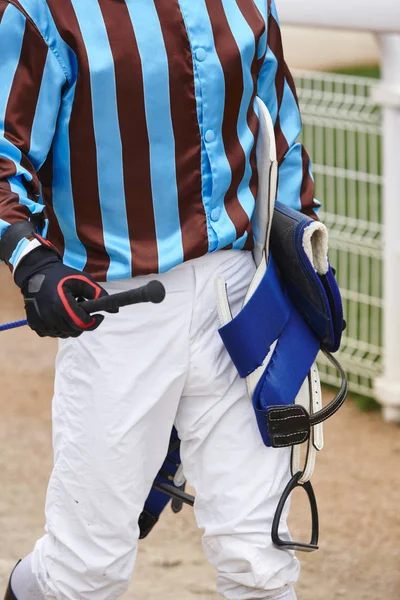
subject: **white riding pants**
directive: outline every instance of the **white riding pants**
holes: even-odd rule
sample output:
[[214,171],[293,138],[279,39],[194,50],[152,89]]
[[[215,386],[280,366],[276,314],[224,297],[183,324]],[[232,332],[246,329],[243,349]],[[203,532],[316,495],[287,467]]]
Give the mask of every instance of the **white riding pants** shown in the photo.
[[[299,565],[292,552],[277,549],[272,545],[270,531],[273,515],[282,491],[289,479],[290,449],[269,449],[263,444],[244,382],[239,377],[221,341],[213,285],[218,274],[226,279],[233,311],[238,312],[254,271],[252,253],[227,250],[187,262],[157,277],[166,287],[166,300],[159,305],[141,304],[121,309],[120,314],[108,315],[96,332],[87,332],[77,339],[61,340],[56,365],[55,392],[53,404],[53,439],[55,458],[46,500],[46,534],[37,542],[32,557],[32,568],[44,596],[51,600],[112,600],[121,596],[128,586],[135,560],[138,536],[138,519],[154,479],[166,455],[171,429],[175,423],[182,442],[181,451],[184,474],[196,491],[195,514],[199,527],[204,528],[203,546],[206,555],[218,573],[218,591],[228,600],[295,598],[291,585],[298,579]],[[106,290],[114,293],[142,285],[155,277],[139,277],[129,280],[105,284]],[[286,524],[281,523],[281,533],[286,532]]]

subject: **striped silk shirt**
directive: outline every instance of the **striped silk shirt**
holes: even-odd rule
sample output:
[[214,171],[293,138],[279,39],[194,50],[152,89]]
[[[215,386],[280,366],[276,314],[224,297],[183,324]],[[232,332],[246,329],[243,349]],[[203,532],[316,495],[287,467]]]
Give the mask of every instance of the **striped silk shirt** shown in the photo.
[[[317,207],[309,158],[297,139],[302,128],[293,81],[284,60],[278,18],[274,0],[0,0],[0,235],[14,222],[29,219],[62,252],[65,264],[88,272],[99,281],[122,279],[141,274],[164,272],[180,263],[223,248],[251,249],[254,243],[250,224],[258,188],[255,149],[258,126],[256,94],[266,103],[275,125],[280,171],[278,200],[311,215]],[[14,265],[29,243],[26,238],[19,243],[10,261]]]

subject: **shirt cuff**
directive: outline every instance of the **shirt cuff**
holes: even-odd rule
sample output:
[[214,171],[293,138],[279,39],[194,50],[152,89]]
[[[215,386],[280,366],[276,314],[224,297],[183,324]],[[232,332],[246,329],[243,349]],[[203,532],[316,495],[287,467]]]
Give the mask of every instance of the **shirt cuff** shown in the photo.
[[9,261],[9,265],[13,274],[24,257],[25,257],[31,252],[36,249],[42,246],[42,243],[37,239],[30,240],[24,237],[17,245]]

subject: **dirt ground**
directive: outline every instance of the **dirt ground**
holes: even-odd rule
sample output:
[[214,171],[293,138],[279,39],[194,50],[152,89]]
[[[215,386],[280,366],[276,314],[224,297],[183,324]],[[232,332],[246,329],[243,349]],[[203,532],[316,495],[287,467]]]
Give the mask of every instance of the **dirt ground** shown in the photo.
[[[326,448],[320,455],[313,481],[319,503],[320,514],[321,542],[319,552],[302,556],[303,574],[297,589],[299,600],[400,600],[400,513],[399,509],[400,469],[400,431],[398,427],[383,423],[378,414],[361,414],[349,400],[346,406],[325,426]],[[55,344],[51,341],[42,341],[25,328],[0,334],[0,364],[1,384],[0,407],[0,477],[2,492],[0,496],[0,592],[5,588],[9,573],[18,558],[30,552],[35,541],[43,532],[43,505],[47,481],[52,464],[50,412]],[[209,600],[216,598],[214,571],[207,563],[202,553],[200,540],[201,534],[196,527],[191,509],[186,508],[177,517],[168,509],[148,539],[141,543],[136,570],[127,598],[131,600]],[[13,290],[8,273],[0,266],[0,323],[23,316],[19,294]],[[292,505],[293,531],[303,529],[308,518],[301,498],[296,497]]]

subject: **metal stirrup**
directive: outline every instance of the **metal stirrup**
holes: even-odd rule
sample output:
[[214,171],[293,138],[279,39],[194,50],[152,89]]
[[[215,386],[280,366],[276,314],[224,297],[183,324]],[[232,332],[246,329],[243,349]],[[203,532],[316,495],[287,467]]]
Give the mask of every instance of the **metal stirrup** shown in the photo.
[[[273,520],[271,535],[274,545],[282,549],[312,552],[318,549],[319,527],[318,509],[315,495],[310,480],[314,470],[316,456],[316,452],[322,449],[323,445],[322,428],[322,422],[333,415],[344,404],[348,391],[348,383],[343,369],[331,353],[323,350],[324,354],[341,375],[341,387],[334,399],[325,407],[315,412],[318,402],[318,387],[320,391],[319,376],[317,381],[313,380],[312,369],[309,376],[310,380],[310,385],[306,409],[309,413],[310,423],[310,435],[307,441],[307,448],[304,466],[300,471],[300,453],[299,446],[292,446],[292,477],[285,489],[279,501]],[[296,488],[303,488],[307,495],[311,511],[311,538],[309,543],[298,542],[287,539],[282,539],[279,535],[279,525],[281,521],[285,505],[290,495]],[[320,438],[317,442],[315,438],[318,432]]]

